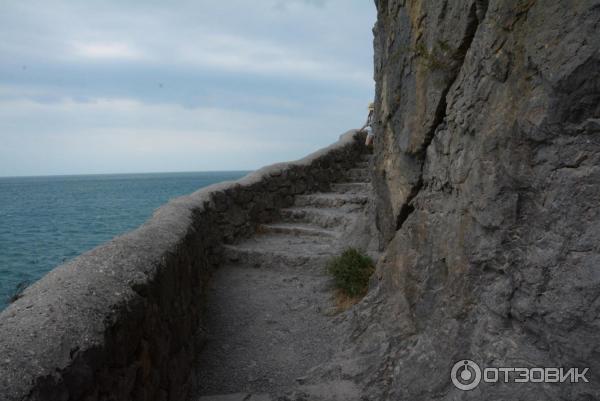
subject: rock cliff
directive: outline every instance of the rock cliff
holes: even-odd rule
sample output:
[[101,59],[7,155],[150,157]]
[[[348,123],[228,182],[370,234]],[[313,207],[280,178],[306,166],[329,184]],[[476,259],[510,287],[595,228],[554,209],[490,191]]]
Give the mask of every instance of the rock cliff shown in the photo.
[[[600,398],[600,241],[600,2],[596,0],[567,1],[563,0],[375,0],[379,15],[374,31],[377,124],[376,129],[374,179],[377,202],[377,223],[384,252],[369,296],[360,307],[355,320],[352,363],[340,363],[342,374],[362,380],[369,399],[404,400],[464,399],[491,400],[591,400]],[[455,361],[471,359],[483,367],[588,367],[588,384],[483,384],[465,393],[451,385],[450,371]]]

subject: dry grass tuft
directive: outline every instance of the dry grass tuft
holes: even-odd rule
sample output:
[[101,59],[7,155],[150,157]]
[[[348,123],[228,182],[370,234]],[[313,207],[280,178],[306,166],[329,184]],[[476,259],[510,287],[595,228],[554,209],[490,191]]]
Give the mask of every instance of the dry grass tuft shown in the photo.
[[336,311],[339,313],[349,310],[352,306],[356,305],[363,297],[365,294],[354,296],[350,296],[343,291],[344,290],[336,289],[334,297],[336,307]]

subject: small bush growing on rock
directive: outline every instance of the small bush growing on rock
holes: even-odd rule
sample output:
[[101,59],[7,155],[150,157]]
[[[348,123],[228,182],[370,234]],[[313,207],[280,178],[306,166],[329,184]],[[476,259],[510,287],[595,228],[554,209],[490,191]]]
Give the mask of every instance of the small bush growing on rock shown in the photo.
[[365,255],[356,249],[351,248],[344,251],[341,255],[334,258],[328,262],[327,267],[328,272],[333,276],[336,287],[349,297],[356,297],[364,295],[367,291],[369,278],[374,271],[374,265],[373,261],[369,256]]

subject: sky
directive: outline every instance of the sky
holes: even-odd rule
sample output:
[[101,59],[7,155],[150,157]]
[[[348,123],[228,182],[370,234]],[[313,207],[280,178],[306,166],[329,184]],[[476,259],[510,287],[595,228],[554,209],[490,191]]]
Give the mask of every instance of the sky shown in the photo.
[[150,0],[0,0],[0,176],[230,170],[252,170],[268,164],[297,159],[337,140],[341,133],[363,125],[374,92],[372,34],[377,12],[372,0],[189,0],[166,1]]

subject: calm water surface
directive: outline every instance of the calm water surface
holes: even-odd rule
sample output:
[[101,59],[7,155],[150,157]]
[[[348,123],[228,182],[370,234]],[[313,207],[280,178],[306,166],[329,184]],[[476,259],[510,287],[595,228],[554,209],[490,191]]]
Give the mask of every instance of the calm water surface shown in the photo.
[[248,172],[224,172],[170,173],[70,176],[0,178],[0,310],[5,308],[8,301],[18,288],[37,280],[54,267],[118,235],[136,228],[149,218],[154,210],[172,198],[191,193],[200,188],[218,182],[238,179]]

